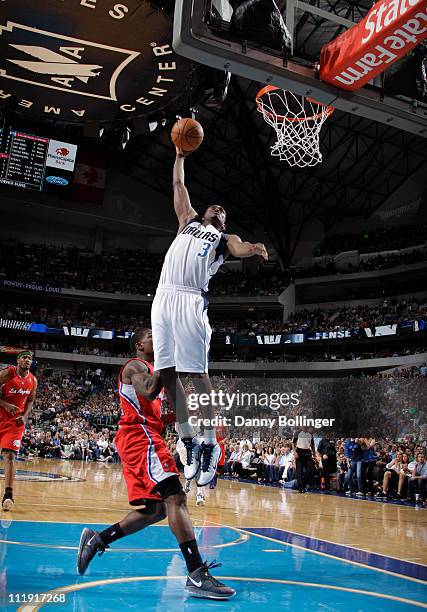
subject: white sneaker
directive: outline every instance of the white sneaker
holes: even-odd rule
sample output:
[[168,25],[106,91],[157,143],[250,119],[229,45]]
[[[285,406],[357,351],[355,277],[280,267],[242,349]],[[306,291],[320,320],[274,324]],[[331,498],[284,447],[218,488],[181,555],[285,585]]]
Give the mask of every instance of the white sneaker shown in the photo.
[[356,497],[365,497],[364,493],[363,493],[359,491],[356,493]]
[[221,449],[218,444],[212,445],[208,445],[202,442],[200,449],[200,473],[198,474],[196,479],[197,485],[201,487],[207,485],[215,477],[218,462],[221,455]]
[[5,511],[11,511],[14,506],[14,501],[12,498],[8,497],[6,498],[4,498],[2,504],[2,509]]
[[203,492],[199,492],[201,493],[197,493],[196,500],[196,505],[199,506],[201,505],[202,507],[205,503],[205,498]]
[[186,479],[189,480],[193,479],[197,474],[200,468],[200,456],[201,448],[197,438],[183,438],[178,440],[176,449],[179,455],[181,462],[184,467],[184,474]]

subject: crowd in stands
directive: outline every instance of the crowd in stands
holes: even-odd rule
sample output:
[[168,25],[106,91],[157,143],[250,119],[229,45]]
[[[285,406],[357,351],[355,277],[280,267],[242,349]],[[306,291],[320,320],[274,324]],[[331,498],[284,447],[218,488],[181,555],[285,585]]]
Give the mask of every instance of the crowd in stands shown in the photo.
[[[230,346],[211,346],[210,361],[227,362],[241,362],[274,363],[278,362],[289,363],[320,362],[355,361],[367,359],[399,357],[427,353],[427,347],[424,341],[404,341],[397,346],[385,348],[378,346],[373,350],[367,350],[363,347],[359,347],[360,350],[352,349],[347,343],[339,348],[335,345],[328,345],[327,348],[315,347],[319,350],[302,351],[298,345],[292,345],[298,347],[297,351],[274,351],[260,353],[261,346],[247,352],[239,352],[236,348],[230,351]],[[127,345],[116,345],[110,349],[99,348],[98,346],[90,346],[85,342],[77,345],[65,343],[60,344],[49,342],[32,343],[22,339],[18,341],[0,340],[0,344],[6,345],[11,344],[18,348],[29,348],[36,351],[46,351],[103,357],[115,357],[123,360],[129,357]]]
[[119,407],[116,391],[116,380],[107,376],[99,367],[95,370],[86,369],[61,373],[45,366],[38,377],[39,385],[35,407],[29,417],[23,439],[21,452],[27,456],[39,456],[44,458],[73,459],[108,461],[118,461],[118,456],[113,442],[115,426],[119,417]]
[[0,278],[16,281],[47,285],[52,287],[85,289],[91,291],[134,294],[146,294],[154,291],[157,283],[164,255],[148,253],[141,250],[118,249],[98,255],[94,253],[74,248],[61,248],[51,245],[29,244],[3,241],[0,245]]
[[420,302],[413,298],[400,301],[396,298],[386,298],[378,305],[361,305],[346,307],[342,306],[329,310],[303,311],[290,315],[289,320],[284,322],[277,318],[271,317],[267,320],[230,320],[220,321],[211,318],[211,326],[213,331],[246,335],[290,333],[299,333],[313,331],[321,332],[346,330],[393,324],[406,320],[427,317],[427,300]]
[[267,354],[260,355],[254,352],[244,353],[240,354],[235,352],[231,353],[215,349],[212,353],[211,361],[242,362],[253,362],[261,364],[266,363],[297,363],[320,362],[355,361],[384,358],[389,358],[406,356],[427,353],[427,347],[425,343],[405,342],[403,346],[399,346],[394,348],[378,348],[374,351],[367,351],[362,349],[358,351],[350,350],[347,345],[345,350],[338,351],[336,346],[330,347],[326,350],[311,351],[277,352],[276,353],[271,351]]
[[[341,306],[328,310],[301,311],[291,315],[287,321],[282,321],[280,317],[271,316],[267,319],[221,319],[211,316],[210,322],[213,332],[254,336],[260,334],[301,333],[310,331],[323,332],[375,327],[381,325],[388,325],[411,319],[423,318],[427,317],[427,301],[412,298],[401,300],[394,298],[386,298],[378,304],[360,305],[346,307]],[[140,327],[150,327],[150,316],[137,316],[133,314],[108,312],[102,309],[89,309],[83,305],[75,305],[71,307],[34,303],[2,303],[0,307],[0,318],[45,324],[49,327],[58,328],[65,326],[77,326],[110,330],[132,331]]]
[[[154,295],[157,286],[165,253],[159,254],[149,253],[139,250],[118,249],[97,254],[74,248],[62,248],[46,245],[9,242],[0,242],[0,280],[6,280],[45,285],[62,288],[73,288],[91,291],[139,295]],[[211,287],[212,293],[222,295],[278,295],[286,285],[285,276],[278,266],[269,264],[261,269],[259,273],[246,277],[243,273],[222,272],[213,279]]]
[[389,250],[403,249],[412,246],[424,244],[427,239],[427,224],[408,224],[404,225],[399,225],[388,228],[381,227],[373,230],[369,230],[358,234],[347,232],[349,233],[334,234],[325,237],[315,250],[313,254],[316,256],[335,254],[343,251],[343,245],[345,245],[345,251],[356,250],[362,253],[377,252]]
[[[427,260],[427,248],[423,247],[408,252],[386,253],[370,257],[362,260],[357,264],[338,265],[334,260],[323,261],[303,266],[292,266],[289,272],[289,276],[293,279],[342,274],[349,274],[359,272],[375,271],[403,265],[407,265]],[[343,246],[340,251],[344,250]]]
[[[90,291],[150,296],[155,293],[165,253],[159,254],[148,253],[141,250],[118,249],[97,254],[76,248],[62,248],[47,245],[18,243],[9,241],[0,243],[0,280],[37,284],[61,288],[73,288]],[[357,265],[349,265],[345,268],[339,267],[332,261],[282,270],[279,264],[270,263],[261,267],[258,272],[251,274],[235,272],[222,268],[210,283],[210,294],[232,296],[261,296],[278,295],[294,278],[374,270],[421,261],[427,259],[427,250],[421,248],[411,252],[384,254],[362,261]],[[326,243],[332,246],[320,247],[316,254],[333,253],[363,246],[362,252],[379,252],[382,248],[399,249],[408,242],[415,245],[426,241],[426,226],[417,226],[413,233],[403,229],[402,236],[399,229],[388,234],[388,230],[377,230],[361,241],[360,236],[347,234],[327,238]]]
[[280,486],[289,489],[297,489],[301,492],[308,490],[334,490],[339,494],[344,494],[363,498],[368,496],[384,500],[392,499],[411,503],[415,502],[427,507],[427,467],[426,458],[427,444],[426,440],[416,442],[412,436],[408,436],[396,442],[389,438],[313,438],[309,456],[303,467],[298,465],[298,437],[296,432],[293,437],[279,436],[261,440],[257,437],[241,436],[225,440],[226,451],[224,471],[225,477],[242,479]]
[[39,302],[33,303],[0,303],[0,318],[29,322],[41,323],[53,328],[61,328],[65,326],[78,326],[86,328],[99,328],[97,329],[132,331],[140,327],[146,327],[150,325],[150,316],[144,317],[129,313],[110,312],[104,308],[89,308],[83,304],[74,304],[70,306],[62,302],[56,306]]
[[[307,418],[335,418],[338,425],[327,430],[311,429],[315,438],[315,450],[306,483],[310,488],[328,488],[332,483],[338,492],[362,495],[376,495],[381,499],[392,497],[425,501],[425,483],[411,483],[414,469],[425,473],[419,453],[425,453],[427,442],[427,387],[425,383],[427,365],[416,370],[409,368],[371,377],[326,380],[322,379],[273,379],[212,376],[213,388],[228,393],[257,393],[256,399],[220,409],[233,423],[236,415],[253,418],[274,417],[284,413],[289,419],[303,415]],[[59,372],[46,365],[38,374],[39,386],[35,407],[28,420],[21,452],[28,457],[36,457],[108,462],[120,461],[113,441],[120,412],[115,378],[107,375],[101,368]],[[259,482],[282,485],[287,488],[299,488],[296,462],[293,447],[294,427],[276,425],[269,427],[261,425],[228,426],[223,434],[226,450],[225,475],[232,478],[247,478]],[[176,452],[176,438],[172,428],[167,439],[172,453]],[[295,398],[284,407],[277,400],[284,392]],[[188,393],[193,391],[191,384],[188,380],[185,387]],[[269,396],[268,406],[261,398],[262,394]],[[356,431],[370,439],[358,438]]]

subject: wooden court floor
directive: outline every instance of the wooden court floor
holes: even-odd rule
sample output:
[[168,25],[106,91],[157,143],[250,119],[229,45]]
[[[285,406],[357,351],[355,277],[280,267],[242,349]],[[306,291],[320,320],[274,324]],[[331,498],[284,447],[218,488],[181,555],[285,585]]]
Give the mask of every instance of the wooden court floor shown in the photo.
[[[206,504],[202,507],[196,507],[194,489],[188,495],[189,508],[196,525],[218,525],[241,528],[265,527],[282,530],[417,564],[427,565],[427,511],[421,508],[320,494],[301,494],[283,489],[219,479],[217,489],[206,488]],[[1,513],[1,518],[14,520],[83,523],[113,523],[119,521],[129,509],[120,465],[35,459],[18,463],[18,479],[15,489],[15,507],[13,512]]]

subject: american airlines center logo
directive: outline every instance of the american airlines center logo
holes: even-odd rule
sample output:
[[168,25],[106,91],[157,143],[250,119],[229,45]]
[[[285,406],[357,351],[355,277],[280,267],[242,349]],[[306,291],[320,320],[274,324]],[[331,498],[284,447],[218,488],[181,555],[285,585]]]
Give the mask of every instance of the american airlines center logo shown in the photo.
[[65,4],[60,0],[35,8],[32,0],[4,0],[0,5],[0,103],[35,117],[78,122],[87,121],[109,121],[153,112],[162,108],[180,95],[192,67],[191,62],[175,54],[172,49],[172,21],[166,14],[154,8],[147,2],[139,0],[128,0],[119,4],[106,0],[71,0]]

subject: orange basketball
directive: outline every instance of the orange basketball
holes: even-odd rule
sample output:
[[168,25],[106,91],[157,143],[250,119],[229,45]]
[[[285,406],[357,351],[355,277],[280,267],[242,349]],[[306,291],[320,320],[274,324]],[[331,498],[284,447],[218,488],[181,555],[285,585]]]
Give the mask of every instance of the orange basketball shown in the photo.
[[192,152],[198,148],[202,142],[204,137],[204,132],[200,123],[192,118],[182,118],[175,123],[171,132],[171,138],[174,144],[180,149],[186,153]]

